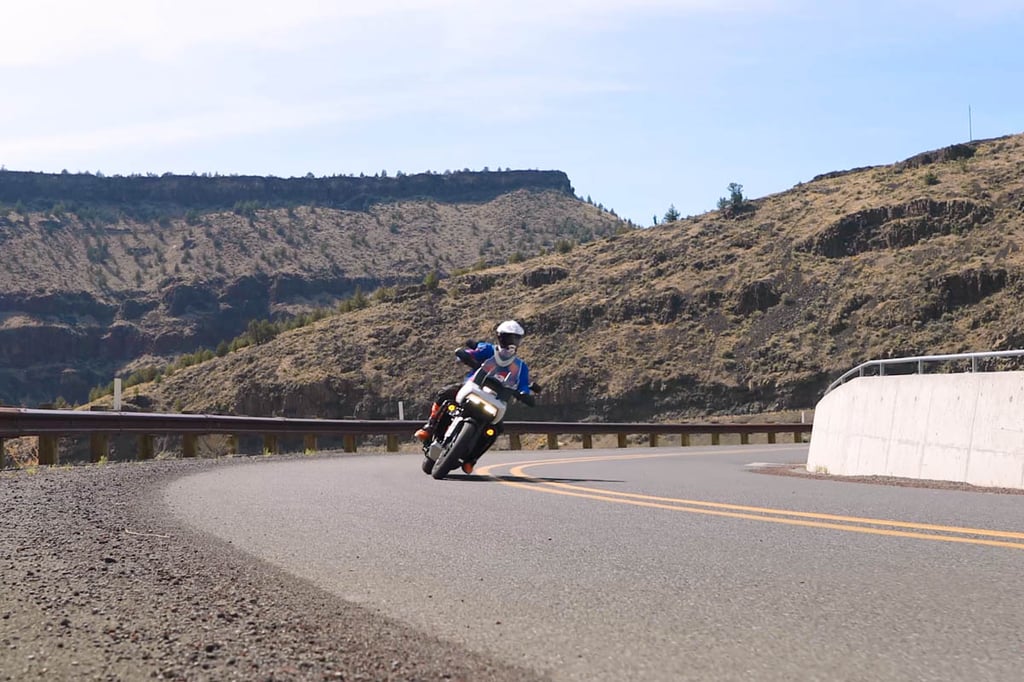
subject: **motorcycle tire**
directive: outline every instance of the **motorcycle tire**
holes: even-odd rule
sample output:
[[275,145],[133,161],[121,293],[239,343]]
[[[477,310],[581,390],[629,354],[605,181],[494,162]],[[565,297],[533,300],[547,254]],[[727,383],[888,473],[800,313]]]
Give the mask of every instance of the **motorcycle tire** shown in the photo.
[[421,468],[424,473],[431,476],[433,470],[434,462],[433,460],[426,456],[424,456]]
[[462,458],[469,455],[471,449],[476,441],[478,426],[471,422],[465,422],[457,434],[449,448],[440,456],[434,465],[431,474],[434,479],[440,480],[444,478],[454,469],[458,466]]

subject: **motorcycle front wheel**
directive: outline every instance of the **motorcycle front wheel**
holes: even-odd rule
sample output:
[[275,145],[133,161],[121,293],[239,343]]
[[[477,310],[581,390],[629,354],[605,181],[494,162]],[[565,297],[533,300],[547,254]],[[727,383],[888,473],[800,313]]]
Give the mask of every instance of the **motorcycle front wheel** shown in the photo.
[[439,480],[445,478],[459,463],[461,459],[469,454],[476,440],[478,425],[467,420],[462,426],[449,447],[438,458],[431,471],[433,478]]

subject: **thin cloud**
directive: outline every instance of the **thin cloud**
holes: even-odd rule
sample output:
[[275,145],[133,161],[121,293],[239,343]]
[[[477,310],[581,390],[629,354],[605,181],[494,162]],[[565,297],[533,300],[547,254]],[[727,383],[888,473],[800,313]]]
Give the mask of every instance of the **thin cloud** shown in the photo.
[[308,102],[289,104],[267,98],[238,98],[218,102],[217,108],[201,113],[91,129],[66,131],[57,133],[0,137],[0,156],[8,166],[36,167],[33,160],[129,149],[160,149],[203,140],[219,140],[330,125],[340,126],[363,121],[378,121],[415,112],[419,115],[458,115],[467,111],[477,111],[476,120],[510,121],[535,117],[547,106],[545,102],[555,98],[597,93],[624,92],[628,89],[617,83],[572,81],[563,77],[545,78],[516,76],[497,78],[491,76],[472,81],[423,84],[402,89],[389,88]]
[[257,100],[233,103],[216,110],[197,115],[184,116],[130,125],[31,137],[0,138],[0,154],[7,158],[42,156],[60,153],[84,153],[110,149],[140,147],[167,147],[201,139],[251,135],[303,127],[332,121],[368,119],[380,113],[377,106],[353,97],[347,103],[333,103],[331,107],[303,105],[288,107],[274,102]]
[[928,18],[945,17],[984,22],[1024,11],[1018,0],[977,0],[966,4],[958,0],[889,0],[877,2],[823,4],[807,0],[550,0],[520,0],[514,3],[471,0],[379,0],[369,3],[291,0],[285,5],[267,0],[178,0],[172,4],[160,0],[34,0],[30,2],[7,2],[0,5],[0,26],[6,27],[0,46],[0,67],[59,64],[96,54],[125,53],[160,62],[183,57],[192,49],[205,46],[233,47],[266,50],[303,50],[315,43],[370,30],[382,53],[392,45],[387,38],[394,25],[426,23],[446,33],[440,37],[451,47],[451,36],[468,45],[479,45],[484,38],[492,49],[500,49],[502,38],[515,41],[524,31],[603,30],[625,20],[653,14],[676,18],[712,14],[824,14],[856,8],[869,13],[872,7],[922,12]]
[[[615,16],[636,15],[647,12],[720,12],[764,10],[784,3],[780,0],[564,0],[560,2],[525,0],[515,3],[481,3],[477,0],[376,0],[372,3],[327,2],[320,0],[290,0],[285,7],[279,2],[240,0],[179,0],[173,3],[150,0],[35,0],[31,2],[10,2],[0,8],[0,25],[7,27],[0,49],[0,66],[55,64],[96,54],[126,52],[159,61],[176,58],[196,47],[207,45],[249,47],[255,49],[300,49],[307,45],[307,30],[314,29],[324,38],[329,31],[347,32],[345,27],[375,25],[385,31],[389,20],[401,22],[404,17],[426,18],[458,31],[471,41],[473,31],[500,32],[530,26],[586,28]],[[381,35],[381,50],[387,50],[386,35]]]

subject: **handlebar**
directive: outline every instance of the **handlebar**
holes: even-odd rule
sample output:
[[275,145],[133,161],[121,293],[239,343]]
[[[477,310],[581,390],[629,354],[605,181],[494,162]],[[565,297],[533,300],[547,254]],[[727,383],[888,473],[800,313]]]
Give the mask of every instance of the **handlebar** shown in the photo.
[[[495,381],[495,387],[501,390],[511,391],[519,401],[531,407],[535,406],[536,400],[534,395],[530,393],[521,393],[503,386],[499,382],[488,376],[488,381]],[[472,356],[467,348],[460,348],[455,351],[456,358],[474,370],[479,369],[483,363],[477,360]],[[540,395],[542,389],[536,382],[530,383],[530,390]]]

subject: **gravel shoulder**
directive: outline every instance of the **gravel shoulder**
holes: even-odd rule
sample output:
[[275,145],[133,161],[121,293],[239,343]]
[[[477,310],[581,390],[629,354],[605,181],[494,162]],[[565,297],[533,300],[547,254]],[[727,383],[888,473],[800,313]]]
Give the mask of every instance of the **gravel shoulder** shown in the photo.
[[977,486],[961,482],[926,479],[916,479],[877,475],[863,476],[841,476],[819,473],[809,472],[801,461],[792,463],[766,466],[754,469],[755,472],[772,475],[798,477],[837,482],[858,483],[914,488],[927,488],[993,494],[1024,495],[1024,489]]
[[178,522],[164,507],[162,489],[172,479],[213,467],[232,466],[239,459],[175,460],[0,471],[0,680],[57,679],[136,680],[536,680],[536,674],[492,661],[340,599]]

